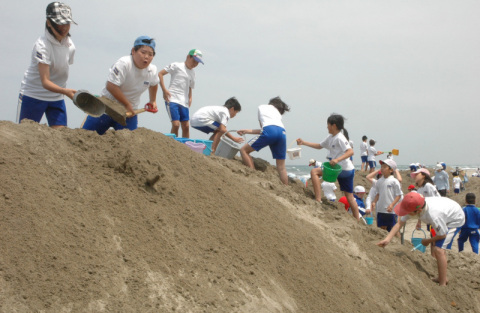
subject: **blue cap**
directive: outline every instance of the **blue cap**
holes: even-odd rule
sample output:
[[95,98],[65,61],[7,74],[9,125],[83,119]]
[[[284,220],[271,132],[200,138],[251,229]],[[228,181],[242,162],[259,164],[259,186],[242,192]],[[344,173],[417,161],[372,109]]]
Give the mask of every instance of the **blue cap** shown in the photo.
[[148,36],[139,36],[135,41],[133,46],[135,47],[138,46],[148,46],[152,48],[155,52],[155,48],[156,44],[153,38],[152,38]]

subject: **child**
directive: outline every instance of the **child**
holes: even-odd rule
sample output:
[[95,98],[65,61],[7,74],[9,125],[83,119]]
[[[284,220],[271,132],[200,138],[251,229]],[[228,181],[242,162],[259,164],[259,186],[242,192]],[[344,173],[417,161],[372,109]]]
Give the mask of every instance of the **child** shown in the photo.
[[465,224],[461,228],[458,240],[459,253],[464,250],[464,243],[469,239],[472,249],[472,251],[477,254],[479,253],[479,239],[480,237],[478,229],[480,228],[480,210],[475,206],[476,198],[475,194],[471,193],[466,193],[466,205],[463,209],[465,216]]
[[432,280],[442,286],[446,286],[448,282],[447,275],[447,259],[445,249],[450,249],[455,236],[458,231],[457,228],[462,226],[465,221],[465,216],[461,207],[454,201],[448,198],[438,197],[434,197],[424,198],[421,194],[412,192],[405,195],[403,200],[395,208],[395,213],[401,217],[400,221],[394,226],[385,239],[376,244],[382,248],[389,244],[392,239],[409,218],[418,217],[424,222],[432,224],[436,231],[436,236],[429,239],[426,238],[422,240],[422,245],[426,246],[434,242],[434,255],[437,260],[438,276]]
[[66,88],[69,71],[69,66],[74,62],[75,47],[70,37],[70,23],[77,24],[73,21],[70,7],[63,3],[59,2],[51,2],[46,9],[46,16],[45,33],[35,43],[31,56],[31,62],[29,67],[25,73],[21,85],[17,110],[17,123],[24,119],[29,119],[39,123],[45,113],[49,126],[53,128],[61,128],[67,126],[67,116],[64,95],[72,99],[77,90]]
[[96,131],[100,135],[104,134],[111,126],[116,130],[124,129],[135,130],[138,126],[138,117],[133,111],[140,106],[140,97],[144,91],[149,90],[149,102],[154,110],[157,108],[156,101],[156,97],[159,80],[157,73],[157,67],[151,63],[155,55],[155,40],[148,36],[140,36],[135,40],[131,51],[131,55],[120,58],[110,69],[106,84],[101,93],[101,95],[118,102],[125,106],[126,110],[133,115],[126,119],[126,127],[113,120],[109,115],[105,114],[99,117],[88,116],[83,124],[82,128],[88,130]]
[[[195,73],[194,68],[200,63],[204,64],[201,51],[196,49],[191,49],[186,58],[185,62],[175,62],[162,69],[159,74],[160,82],[167,111],[172,123],[171,132],[175,134],[178,138],[178,132],[181,124],[183,138],[189,138],[189,109],[192,103],[192,90],[195,86]],[[170,84],[168,90],[165,86],[164,77],[166,74],[171,74]]]
[[369,142],[368,153],[368,158],[367,158],[370,169],[370,173],[374,172],[376,167],[375,157],[383,153],[379,152],[377,152],[377,151],[374,147],[374,146],[376,142],[372,139],[371,138]]
[[286,152],[286,133],[285,128],[282,122],[282,115],[290,110],[289,106],[282,101],[280,97],[271,98],[268,105],[260,105],[258,108],[258,118],[260,123],[261,129],[252,129],[248,130],[244,129],[237,132],[239,135],[250,134],[260,134],[252,139],[239,150],[244,164],[253,169],[255,169],[252,157],[250,155],[251,152],[256,151],[260,151],[263,147],[269,146],[272,153],[272,157],[276,160],[276,166],[280,179],[283,184],[288,185],[288,177],[285,166]]
[[[317,149],[325,148],[329,150],[332,159],[329,163],[333,166],[337,164],[341,165],[342,171],[337,178],[340,186],[340,190],[343,191],[352,209],[353,215],[357,220],[360,220],[358,206],[353,196],[353,181],[355,173],[353,162],[349,158],[354,154],[353,150],[350,145],[348,139],[348,133],[344,126],[344,117],[338,114],[332,114],[327,120],[327,128],[330,135],[321,143],[314,143],[303,141],[301,138],[297,139],[297,145],[305,145]],[[311,170],[311,177],[316,200],[321,203],[321,187],[319,179],[323,174],[323,168],[315,168]]]
[[453,174],[453,178],[452,182],[455,194],[459,194],[462,184],[461,178],[460,180],[458,171],[455,171]]
[[360,149],[362,165],[361,166],[361,171],[367,171],[368,169],[368,151],[367,136],[363,135],[365,136],[362,136],[362,143],[360,143]]
[[209,139],[213,141],[212,146],[211,154],[214,155],[222,135],[226,133],[225,136],[231,139],[235,142],[239,143],[243,142],[243,138],[234,136],[228,132],[226,127],[230,118],[234,118],[241,109],[241,105],[235,97],[232,97],[225,102],[224,106],[208,106],[200,108],[192,117],[191,122],[192,127],[207,134],[214,132]]
[[329,201],[334,202],[336,201],[336,196],[334,191],[337,190],[335,183],[324,181],[321,183],[321,187],[324,193],[324,195]]
[[436,172],[434,177],[433,178],[433,182],[437,189],[439,193],[442,197],[446,197],[447,193],[448,193],[450,188],[449,181],[449,177],[447,173],[445,172],[443,167],[441,164],[437,164],[435,167]]
[[354,191],[353,196],[354,194],[354,197],[358,206],[359,212],[362,217],[366,214],[366,211],[364,201],[363,199],[366,192],[365,188],[362,186],[356,186],[353,191]]
[[378,193],[374,201],[377,214],[377,227],[390,231],[396,223],[396,216],[393,210],[394,206],[400,201],[403,195],[399,181],[393,176],[397,169],[396,161],[389,159],[383,161],[380,161],[381,165],[381,172],[383,177],[378,180],[376,184],[376,188]]
[[322,166],[322,164],[314,159],[310,159],[309,164],[309,166],[314,166],[314,168],[317,168]]

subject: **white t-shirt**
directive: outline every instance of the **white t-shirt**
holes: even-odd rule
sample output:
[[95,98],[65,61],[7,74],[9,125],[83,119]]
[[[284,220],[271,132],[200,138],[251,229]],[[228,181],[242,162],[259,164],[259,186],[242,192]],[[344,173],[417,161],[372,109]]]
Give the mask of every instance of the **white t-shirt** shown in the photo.
[[462,183],[461,179],[457,176],[455,176],[452,181],[453,185],[453,188],[456,189],[460,189],[461,185],[461,181]]
[[[425,199],[426,205],[419,217],[424,222],[433,226],[437,235],[441,236],[447,234],[448,229],[460,227],[465,223],[465,215],[460,205],[455,201],[445,197],[430,197]],[[406,222],[411,216],[407,215],[400,218],[402,222]]]
[[373,146],[369,146],[367,150],[368,152],[368,156],[367,160],[370,161],[374,161],[376,160],[375,157],[377,153],[377,151]]
[[201,108],[194,113],[190,121],[191,125],[195,127],[200,127],[210,125],[214,122],[217,122],[226,126],[230,118],[229,109],[224,106],[207,106]]
[[417,192],[425,197],[440,197],[440,195],[436,188],[430,183],[426,183],[425,186],[421,187],[418,188]]
[[37,64],[41,63],[49,65],[49,70],[50,80],[61,88],[66,88],[66,84],[69,74],[69,67],[74,61],[75,47],[70,37],[66,37],[60,42],[53,37],[46,29],[45,35],[38,38],[34,45],[31,56],[31,63],[24,75],[21,85],[20,93],[27,96],[40,100],[47,101],[56,101],[64,99],[64,95],[52,92],[44,88],[41,81]]
[[175,62],[163,68],[171,75],[170,84],[168,89],[171,95],[170,102],[176,103],[185,107],[189,109],[189,92],[190,88],[194,89],[195,85],[195,70],[187,68],[184,62]]
[[378,180],[374,179],[372,181],[372,186],[365,201],[365,205],[367,210],[371,210],[371,204],[375,198],[377,194],[376,184]]
[[379,198],[377,202],[376,209],[377,213],[382,213],[395,214],[393,210],[391,212],[387,212],[387,207],[393,202],[395,197],[400,196],[403,198],[403,193],[401,189],[401,186],[398,180],[391,174],[388,178],[382,177],[377,181],[376,186],[377,191],[379,195]]
[[367,150],[368,148],[368,144],[365,142],[361,142],[360,144],[360,148],[361,156],[367,156],[368,154]]
[[258,108],[258,119],[261,125],[262,129],[267,126],[272,126],[270,125],[278,126],[284,128],[285,128],[282,122],[282,116],[278,110],[273,105],[265,104],[264,105],[260,105]]
[[[156,66],[151,64],[146,69],[140,69],[135,66],[132,56],[125,56],[119,59],[110,69],[107,81],[119,86],[125,96],[132,105],[134,110],[139,107],[141,94],[151,86],[155,86],[159,83],[159,79]],[[101,94],[112,100],[116,101],[115,97],[104,87]]]
[[336,200],[336,196],[334,192],[337,188],[335,184],[336,183],[333,183],[324,181],[321,183],[321,187],[324,193],[325,197],[329,200]]
[[[342,132],[340,132],[334,136],[330,135],[322,142],[320,144],[321,147],[329,150],[330,151],[329,155],[333,160],[343,155],[347,150],[351,148],[350,144]],[[354,169],[354,166],[350,158],[346,158],[348,159],[343,160],[338,163],[342,168],[342,170],[349,171]]]

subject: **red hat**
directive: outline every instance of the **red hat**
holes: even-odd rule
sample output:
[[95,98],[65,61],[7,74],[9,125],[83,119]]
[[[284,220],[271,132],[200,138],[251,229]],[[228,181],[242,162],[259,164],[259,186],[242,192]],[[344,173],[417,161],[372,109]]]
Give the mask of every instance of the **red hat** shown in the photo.
[[400,216],[404,216],[419,209],[424,207],[425,203],[425,199],[423,195],[420,194],[415,192],[411,192],[411,193],[406,194],[401,202],[395,206],[394,210],[397,215]]
[[339,202],[344,204],[345,208],[345,210],[348,210],[350,208],[350,204],[348,202],[347,198],[344,196],[342,196],[339,200]]
[[408,186],[408,190],[412,190],[416,188],[413,184],[412,184]]

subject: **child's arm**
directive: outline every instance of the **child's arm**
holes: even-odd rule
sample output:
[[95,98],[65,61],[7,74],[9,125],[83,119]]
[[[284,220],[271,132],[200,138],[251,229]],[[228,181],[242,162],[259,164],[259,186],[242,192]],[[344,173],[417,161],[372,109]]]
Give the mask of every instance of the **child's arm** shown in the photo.
[[38,67],[40,78],[43,88],[44,88],[52,92],[62,94],[67,96],[71,99],[73,100],[74,95],[76,92],[76,90],[67,88],[63,88],[51,81],[50,76],[50,67],[48,64],[42,63],[38,63]]
[[157,93],[158,89],[158,83],[157,85],[149,87],[149,103],[151,103],[154,109],[157,109],[156,98]]
[[387,208],[387,212],[392,212],[393,210],[393,209],[398,202],[401,198],[401,195],[399,195],[395,197],[392,203],[390,203],[390,204]]
[[400,172],[397,168],[395,171],[395,177],[401,184],[402,180],[402,177]]
[[126,97],[119,86],[116,85],[109,81],[107,81],[106,89],[110,92],[110,94],[114,96],[115,99],[119,102],[124,105],[127,111],[132,113],[134,117],[135,113],[132,105]]
[[261,134],[261,129],[241,129],[243,130],[238,130],[237,132],[238,134],[243,136],[245,134]]
[[193,97],[192,93],[192,89],[190,86],[189,91],[189,109],[191,106]]
[[[389,233],[386,238],[378,243],[377,242],[377,246],[383,247],[387,246],[390,242],[391,240],[406,223],[401,220],[397,223],[396,223]],[[422,243],[423,245],[423,242]]]
[[330,161],[330,164],[334,165],[343,160],[350,158],[352,155],[353,157],[354,152],[352,148],[350,148],[346,150],[344,154],[337,158]]
[[379,171],[374,171],[370,173],[366,176],[366,179],[373,184],[373,181],[375,177],[379,174]]
[[171,96],[168,90],[165,86],[164,80],[164,76],[170,74],[164,69],[162,69],[159,73],[160,84],[163,94],[163,98],[168,104],[169,102],[170,96]]
[[323,147],[318,143],[314,143],[305,141],[300,138],[296,139],[297,145],[303,145],[316,149],[322,149]]

